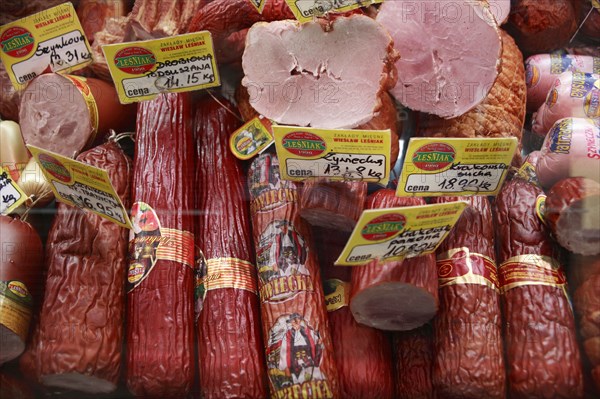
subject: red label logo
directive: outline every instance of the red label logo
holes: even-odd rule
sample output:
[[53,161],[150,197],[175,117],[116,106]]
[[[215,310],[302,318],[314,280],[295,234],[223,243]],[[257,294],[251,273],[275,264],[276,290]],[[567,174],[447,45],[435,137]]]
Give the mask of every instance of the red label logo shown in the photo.
[[139,75],[147,72],[153,69],[156,64],[156,59],[153,53],[146,49],[139,47],[128,47],[117,52],[114,58],[114,62],[117,68],[125,73]]
[[63,182],[67,183],[71,181],[71,175],[67,168],[59,161],[55,158],[47,154],[39,154],[38,158],[41,165],[47,172],[55,178]]
[[317,156],[326,151],[326,143],[322,138],[315,134],[307,132],[293,132],[283,136],[282,145],[286,150],[295,155],[306,157],[310,157]]
[[406,223],[406,219],[404,215],[398,214],[385,214],[387,215],[382,215],[372,220],[362,229],[361,234],[363,238],[372,241],[376,241],[392,237],[403,229]]
[[34,39],[31,33],[27,29],[20,27],[11,27],[4,32],[0,38],[0,43],[2,46],[2,51],[6,54],[12,57],[19,58],[26,56],[33,51],[34,45]]
[[419,148],[414,154],[412,160],[416,167],[422,170],[429,171],[434,171],[446,168],[454,162],[456,153],[453,147],[444,143],[430,143],[432,144],[427,144]]

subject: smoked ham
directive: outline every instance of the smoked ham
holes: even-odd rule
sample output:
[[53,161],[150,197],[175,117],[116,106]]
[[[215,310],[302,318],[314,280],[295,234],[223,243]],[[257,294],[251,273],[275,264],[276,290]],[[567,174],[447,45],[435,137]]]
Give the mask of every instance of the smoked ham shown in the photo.
[[500,69],[500,59],[502,51],[502,45],[498,28],[494,18],[489,9],[480,2],[457,2],[448,0],[434,1],[386,1],[381,7],[376,19],[389,31],[401,56],[396,62],[398,73],[398,82],[390,92],[402,104],[414,110],[431,113],[444,118],[452,118],[462,115],[483,101],[494,83]]
[[419,123],[419,134],[423,136],[442,137],[516,137],[521,141],[523,127],[525,120],[526,91],[525,74],[523,63],[523,56],[513,40],[505,31],[501,30],[503,48],[501,70],[489,93],[481,103],[461,116],[446,120],[432,115],[422,114]]
[[242,62],[245,75],[241,83],[248,90],[250,104],[259,113],[279,124],[306,126],[322,128],[354,128],[371,120],[382,105],[380,93],[395,84],[395,70],[393,64],[397,56],[393,49],[392,39],[381,25],[364,15],[355,15],[348,17],[339,17],[332,21],[319,20],[302,24],[296,21],[288,20],[254,24],[249,30]]

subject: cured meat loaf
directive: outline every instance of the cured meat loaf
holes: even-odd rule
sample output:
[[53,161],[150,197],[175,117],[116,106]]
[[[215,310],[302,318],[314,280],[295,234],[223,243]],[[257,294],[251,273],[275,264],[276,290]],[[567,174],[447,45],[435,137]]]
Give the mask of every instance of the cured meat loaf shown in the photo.
[[271,396],[294,398],[339,398],[339,385],[318,263],[309,228],[298,215],[298,187],[294,182],[281,180],[278,171],[279,165],[276,155],[265,153],[254,159],[250,166],[248,177],[251,202],[251,212],[254,244],[256,251],[264,342]]
[[133,127],[135,119],[135,107],[120,105],[114,86],[97,79],[51,73],[41,75],[32,80],[22,94],[19,112],[19,120],[25,142],[71,158],[83,150],[101,142],[108,134],[110,129],[120,131]]
[[577,15],[573,0],[512,0],[511,5],[511,11],[507,28],[509,32],[515,39],[524,53],[531,54],[548,52],[563,47],[568,44],[577,28]]
[[392,353],[389,337],[382,331],[373,328],[358,324],[355,320],[348,306],[350,291],[351,267],[334,266],[334,262],[341,252],[348,238],[348,234],[341,234],[335,230],[315,229],[315,240],[319,249],[319,258],[323,267],[323,284],[331,329],[334,352],[340,380],[340,398],[347,399],[375,398],[382,399],[390,399],[394,397],[394,383]]
[[155,100],[139,103],[138,108],[132,198],[134,202],[131,213],[134,237],[130,237],[130,261],[127,279],[127,386],[133,394],[161,398],[181,398],[190,392],[195,376],[194,277],[194,220],[192,210],[194,206],[194,162],[195,156],[190,105],[188,94],[160,94]]
[[204,398],[264,398],[267,394],[267,379],[260,320],[260,304],[258,296],[257,277],[251,240],[250,218],[246,200],[245,174],[239,161],[229,149],[229,135],[241,125],[234,113],[235,107],[223,98],[215,99],[207,95],[196,104],[195,129],[198,159],[196,167],[196,207],[199,211],[196,245],[202,252],[205,261],[201,266],[197,287],[196,310],[199,314],[197,325],[201,390]]
[[515,177],[504,185],[496,199],[494,221],[496,232],[497,259],[499,263],[499,277],[502,296],[508,389],[508,393],[511,398],[533,399],[538,398],[581,398],[583,393],[582,371],[573,315],[566,292],[564,274],[558,260],[558,249],[536,212],[536,201],[542,190],[522,179]]
[[[500,68],[500,58],[502,51],[502,45],[496,22],[489,9],[481,2],[456,2],[448,0],[390,1],[383,3],[376,19],[388,30],[394,41],[394,46],[401,56],[395,63],[398,73],[398,81],[390,93],[402,104],[414,110],[431,113],[444,118],[452,118],[462,115],[483,101],[496,79]],[[477,41],[473,41],[472,37],[477,37]]]
[[[321,128],[354,128],[371,120],[383,105],[380,94],[395,84],[396,78],[394,63],[398,56],[393,49],[393,41],[383,27],[369,17],[362,15],[353,15],[349,17],[339,17],[332,21],[320,20],[301,24],[297,21],[288,20],[255,24],[249,29],[242,61],[244,76],[241,83],[248,90],[250,103],[257,112],[280,124],[306,126]],[[360,57],[355,57],[359,48],[362,53]]]
[[419,328],[411,331],[400,332],[394,333],[393,342],[393,347],[395,360],[396,384],[396,399],[433,399],[437,397],[434,392],[433,382],[432,380],[434,339],[431,325],[427,324]]
[[433,381],[437,393],[443,398],[505,398],[505,372],[499,291],[494,249],[494,234],[491,207],[487,198],[482,196],[470,197],[439,197],[434,199],[434,204],[464,200],[468,205],[448,236],[441,244],[437,251],[440,308],[434,320],[435,339]]
[[[517,137],[521,141],[523,127],[525,122],[526,86],[522,54],[512,38],[505,31],[500,30],[503,48],[500,72],[490,91],[481,103],[462,115],[451,119],[443,119],[433,115],[421,114],[418,124],[419,134],[428,137]],[[470,67],[465,69],[471,71]]]
[[561,180],[551,187],[546,200],[544,217],[558,243],[565,248],[574,253],[588,256],[600,254],[600,182],[580,177],[573,177]]
[[[378,329],[399,331],[412,329],[421,326],[432,318],[436,314],[438,303],[438,291],[437,274],[434,254],[430,254],[419,257],[409,258],[402,261],[391,261],[381,264],[375,261],[364,266],[355,267],[352,272],[350,309],[358,322]],[[421,205],[425,204],[423,199],[415,197],[396,197],[394,191],[390,189],[382,189],[367,197],[366,209],[373,209]]]
[[[60,203],[48,237],[46,248],[47,278],[38,327],[32,346],[35,377],[48,386],[94,393],[106,393],[115,390],[120,376],[124,313],[124,284],[127,267],[127,229],[87,211]],[[115,142],[111,141],[77,156],[77,160],[106,170],[112,183],[124,206],[128,208],[132,173],[131,161]]]
[[40,277],[43,259],[43,247],[42,242],[38,234],[30,224],[18,218],[1,215],[0,220],[0,365],[17,357],[24,351],[34,308],[34,302],[41,300],[39,291],[41,284]]

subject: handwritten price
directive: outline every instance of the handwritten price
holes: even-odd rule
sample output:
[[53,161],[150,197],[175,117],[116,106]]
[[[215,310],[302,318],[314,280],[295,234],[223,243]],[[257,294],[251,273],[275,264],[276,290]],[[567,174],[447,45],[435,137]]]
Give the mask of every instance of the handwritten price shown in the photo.
[[457,178],[451,178],[449,179],[443,179],[438,185],[439,189],[447,191],[459,191],[456,189],[465,190],[490,191],[492,188],[491,182],[482,180],[475,178],[469,179],[465,178],[461,179]]
[[54,184],[60,196],[71,202],[81,209],[88,209],[94,212],[105,215],[109,218],[124,224],[125,220],[122,214],[121,209],[118,203],[116,203],[110,195],[97,190],[90,194],[88,189],[87,191],[84,186],[77,183],[71,186],[67,186],[56,182]]

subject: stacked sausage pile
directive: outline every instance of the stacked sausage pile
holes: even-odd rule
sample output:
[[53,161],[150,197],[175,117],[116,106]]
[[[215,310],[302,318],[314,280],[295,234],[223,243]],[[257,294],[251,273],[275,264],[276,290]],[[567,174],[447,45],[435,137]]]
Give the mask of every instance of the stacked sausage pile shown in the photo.
[[[585,398],[600,394],[600,56],[597,46],[600,10],[589,0],[533,1],[391,1],[298,23],[284,0],[267,0],[261,14],[248,0],[80,1],[75,4],[94,53],[94,65],[73,76],[48,73],[35,78],[23,92],[14,92],[1,69],[2,119],[0,160],[9,172],[1,178],[17,181],[31,199],[11,216],[0,216],[0,363],[0,396],[109,394],[138,397],[183,398],[198,395],[210,398]],[[517,137],[520,151],[513,160],[514,170],[497,197],[397,197],[393,189],[362,182],[312,180],[301,183],[280,179],[277,154],[268,151],[244,163],[228,148],[231,133],[259,114],[279,124],[335,129],[390,129],[392,140],[390,167],[401,156],[399,137]],[[202,30],[211,32],[225,84],[221,92],[167,93],[133,107],[119,104],[100,46]],[[437,204],[465,200],[464,213],[435,254],[350,268],[333,265],[363,210]],[[51,203],[53,194],[23,144],[35,145],[106,170],[133,223],[130,231],[81,208]],[[1,23],[44,9],[52,4],[10,2]],[[109,131],[134,132],[134,147]],[[88,87],[98,107],[90,109],[80,87]],[[576,34],[577,50],[548,53],[571,44]]]

